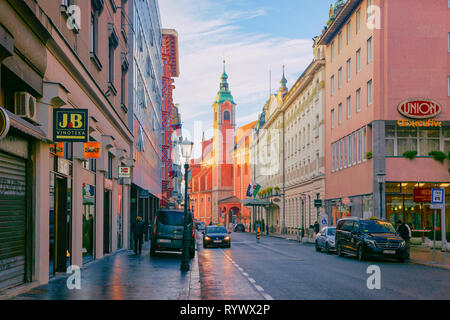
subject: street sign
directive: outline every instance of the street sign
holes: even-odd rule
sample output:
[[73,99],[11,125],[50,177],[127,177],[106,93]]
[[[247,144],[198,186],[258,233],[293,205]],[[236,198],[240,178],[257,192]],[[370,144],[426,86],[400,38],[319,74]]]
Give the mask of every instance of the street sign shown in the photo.
[[54,109],[53,116],[53,141],[58,142],[88,142],[89,135],[88,114],[88,109]]
[[317,209],[318,208],[322,207],[322,200],[320,199],[315,199],[314,201],[314,205]]
[[119,167],[119,178],[129,178],[131,177],[130,173],[131,173],[130,167]]
[[4,138],[7,134],[9,130],[10,126],[10,123],[9,118],[6,112],[3,108],[0,107],[0,139]]
[[432,189],[431,198],[431,203],[430,208],[433,209],[439,209],[443,208],[444,204],[445,193],[445,189],[443,188],[434,188]]

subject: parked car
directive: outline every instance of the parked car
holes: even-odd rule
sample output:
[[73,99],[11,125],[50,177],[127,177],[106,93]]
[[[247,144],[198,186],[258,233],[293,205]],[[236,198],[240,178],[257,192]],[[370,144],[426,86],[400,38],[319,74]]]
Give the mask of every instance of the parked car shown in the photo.
[[224,226],[207,226],[204,233],[203,240],[203,246],[204,248],[216,246],[222,246],[230,248],[231,244],[231,239],[229,234]]
[[241,232],[245,232],[245,226],[241,223],[237,223],[234,227],[234,232],[241,231]]
[[334,251],[336,250],[335,241],[335,235],[336,227],[327,226],[327,227],[322,228],[322,230],[318,233],[316,238],[315,245],[316,251],[320,251],[323,249],[326,253],[330,253],[330,251]]
[[196,225],[197,230],[200,231],[204,231],[206,227],[206,223],[204,222],[198,222]]
[[365,260],[370,257],[387,258],[393,258],[403,262],[407,254],[405,241],[397,234],[394,227],[389,221],[371,218],[367,219],[352,217],[348,217],[338,221],[335,234],[337,255],[342,256],[347,254],[356,256],[360,261]]
[[[151,240],[150,255],[154,256],[157,251],[181,251],[183,246],[184,216],[184,210],[172,210],[164,209],[158,211],[154,220]],[[188,212],[189,219],[188,224],[188,228],[190,231],[189,255],[192,259],[195,255],[195,237],[193,216],[192,212]]]

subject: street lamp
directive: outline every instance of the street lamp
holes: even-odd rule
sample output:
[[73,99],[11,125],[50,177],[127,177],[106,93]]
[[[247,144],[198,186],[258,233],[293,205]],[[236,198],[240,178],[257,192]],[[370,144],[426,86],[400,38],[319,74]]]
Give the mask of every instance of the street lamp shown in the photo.
[[380,203],[380,218],[383,218],[383,211],[382,207],[383,207],[382,195],[383,185],[385,182],[385,173],[380,172],[376,174],[379,185]]
[[188,229],[188,172],[189,166],[188,161],[192,154],[193,142],[189,141],[185,138],[180,144],[181,152],[184,159],[185,157],[185,166],[184,164],[185,172],[185,190],[184,213],[184,226],[183,239],[182,258],[180,267],[181,271],[189,271],[189,260],[188,256],[190,237],[190,233]]

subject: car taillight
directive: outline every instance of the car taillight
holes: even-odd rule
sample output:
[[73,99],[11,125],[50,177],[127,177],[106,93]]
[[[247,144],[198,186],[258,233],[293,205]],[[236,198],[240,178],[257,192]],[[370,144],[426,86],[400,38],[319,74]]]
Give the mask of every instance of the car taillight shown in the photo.
[[156,236],[156,231],[157,217],[155,217],[153,229],[153,236]]
[[193,225],[192,232],[192,238],[195,239],[195,228]]

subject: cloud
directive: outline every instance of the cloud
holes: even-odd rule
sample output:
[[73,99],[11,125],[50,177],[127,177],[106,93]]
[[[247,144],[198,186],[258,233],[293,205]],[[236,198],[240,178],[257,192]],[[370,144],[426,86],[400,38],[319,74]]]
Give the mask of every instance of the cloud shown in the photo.
[[[183,129],[193,130],[194,119],[204,121],[204,128],[212,123],[212,106],[218,90],[222,71],[222,60],[225,59],[230,89],[237,105],[237,121],[239,125],[256,120],[258,115],[269,96],[269,86],[273,94],[279,87],[282,74],[282,65],[286,63],[286,76],[288,83],[292,85],[312,59],[312,39],[291,39],[279,34],[266,34],[258,33],[245,27],[245,22],[271,13],[266,9],[243,10],[235,8],[230,1],[196,0],[194,6],[192,1],[184,0],[159,0],[163,28],[173,28],[177,30],[179,37],[180,76],[175,82],[174,101],[180,104],[181,119],[185,124]],[[269,69],[271,68],[272,80],[269,85]]]

